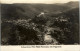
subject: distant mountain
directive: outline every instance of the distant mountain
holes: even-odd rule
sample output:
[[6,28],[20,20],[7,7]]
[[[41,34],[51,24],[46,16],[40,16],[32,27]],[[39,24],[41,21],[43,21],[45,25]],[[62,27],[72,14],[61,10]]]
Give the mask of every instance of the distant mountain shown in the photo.
[[39,12],[45,11],[49,11],[47,12],[55,14],[56,12],[56,14],[59,13],[69,10],[75,8],[79,7],[78,4],[79,6],[79,2],[68,2],[70,3],[58,4],[2,4],[1,7],[2,20],[5,19],[19,19],[20,18],[25,19],[32,18],[39,14],[41,13]]
[[70,1],[72,2],[68,2],[67,4],[64,4],[69,7],[75,8],[79,7],[79,2],[75,1],[77,2]]
[[72,8],[70,7],[74,8],[79,7],[79,2],[77,1],[73,2],[75,1],[71,1],[67,3],[56,3],[57,5],[66,6]]

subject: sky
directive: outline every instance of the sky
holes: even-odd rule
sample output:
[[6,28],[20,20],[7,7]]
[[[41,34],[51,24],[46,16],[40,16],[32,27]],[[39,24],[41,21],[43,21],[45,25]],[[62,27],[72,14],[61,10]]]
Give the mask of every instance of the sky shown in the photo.
[[43,3],[47,4],[60,3],[65,3],[71,1],[80,1],[78,0],[1,0],[1,3]]

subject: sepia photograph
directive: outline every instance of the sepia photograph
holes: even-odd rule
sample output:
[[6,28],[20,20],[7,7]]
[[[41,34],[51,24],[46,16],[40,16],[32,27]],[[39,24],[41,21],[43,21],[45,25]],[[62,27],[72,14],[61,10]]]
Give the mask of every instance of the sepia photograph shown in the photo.
[[12,3],[13,1],[6,3],[7,1],[6,2],[2,2],[1,5],[1,12],[0,10],[1,14],[1,45],[76,45],[80,44],[79,41],[79,1],[77,0],[56,0],[58,1],[50,0],[51,1],[47,0],[38,0],[36,1],[32,0],[28,1],[24,1],[24,2],[20,0],[20,1],[21,2],[17,3],[18,2]]

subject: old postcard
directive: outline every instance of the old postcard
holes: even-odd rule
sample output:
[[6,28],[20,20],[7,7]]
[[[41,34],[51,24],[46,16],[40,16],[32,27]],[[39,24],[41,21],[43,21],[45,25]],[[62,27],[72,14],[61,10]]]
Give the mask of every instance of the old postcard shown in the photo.
[[79,25],[79,0],[1,0],[0,3],[1,4],[0,9],[0,11],[1,15],[0,13],[1,22],[0,27],[1,25],[1,51],[28,51],[28,50],[31,51],[80,51],[80,42]]

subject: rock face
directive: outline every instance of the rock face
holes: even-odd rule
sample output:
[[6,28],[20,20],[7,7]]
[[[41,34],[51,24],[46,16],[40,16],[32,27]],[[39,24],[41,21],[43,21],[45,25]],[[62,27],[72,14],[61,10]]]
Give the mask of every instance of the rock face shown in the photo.
[[55,29],[49,27],[45,27],[48,29],[46,29],[47,31],[44,36],[44,42],[47,44],[58,44],[58,41],[55,39],[53,39],[55,38],[51,36],[51,32],[53,29],[53,33]]
[[55,39],[51,37],[53,36],[49,35],[45,34],[47,35],[44,35],[44,40],[46,44],[50,44],[54,45],[58,44],[58,41]]
[[49,35],[44,35],[44,41],[47,42],[52,42],[52,37]]

